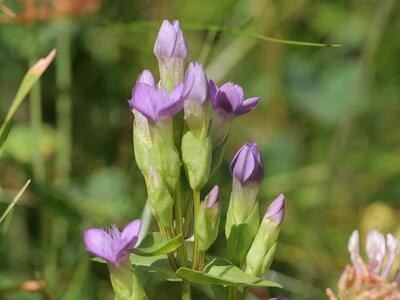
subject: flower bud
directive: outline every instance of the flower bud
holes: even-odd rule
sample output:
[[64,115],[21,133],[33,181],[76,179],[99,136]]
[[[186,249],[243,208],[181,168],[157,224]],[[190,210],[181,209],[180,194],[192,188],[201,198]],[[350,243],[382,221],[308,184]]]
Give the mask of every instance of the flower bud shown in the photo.
[[159,61],[160,76],[162,85],[165,86],[168,91],[170,91],[179,83],[183,81],[184,61],[187,56],[188,48],[182,31],[179,25],[179,21],[175,20],[172,24],[168,21],[164,20],[158,34],[154,48],[154,53]]
[[285,212],[285,196],[281,193],[269,206],[265,215],[264,218],[269,219],[279,225],[283,222],[283,220]]
[[204,201],[201,203],[195,229],[198,237],[199,249],[204,252],[207,251],[212,244],[216,240],[218,233],[220,216],[219,199],[219,187],[215,186],[206,197]]
[[247,143],[238,151],[231,163],[230,167],[233,178],[233,182],[232,191],[229,204],[226,223],[225,232],[228,242],[228,256],[239,268],[243,263],[249,249],[258,230],[259,224],[259,207],[256,198],[259,190],[259,186],[264,174],[264,171],[261,154],[256,144],[251,144]]
[[246,261],[246,272],[255,276],[258,277],[263,275],[271,265],[275,251],[280,230],[280,226],[283,220],[285,209],[285,198],[283,194],[280,194],[270,205],[261,223],[256,236],[247,254]]
[[209,119],[208,108],[206,104],[207,96],[208,92],[207,79],[202,66],[196,62],[190,63],[185,75],[183,94],[184,102],[184,117],[189,130],[194,132],[196,135],[207,134],[210,120]]
[[207,98],[208,91],[207,78],[202,66],[202,65],[197,62],[191,62],[189,65],[185,74],[183,96],[185,99],[185,101],[195,101],[199,103],[204,104]]
[[236,154],[230,164],[230,169],[231,175],[243,185],[244,185],[250,182],[260,183],[264,176],[264,168],[261,153],[258,148],[256,143],[246,143]]

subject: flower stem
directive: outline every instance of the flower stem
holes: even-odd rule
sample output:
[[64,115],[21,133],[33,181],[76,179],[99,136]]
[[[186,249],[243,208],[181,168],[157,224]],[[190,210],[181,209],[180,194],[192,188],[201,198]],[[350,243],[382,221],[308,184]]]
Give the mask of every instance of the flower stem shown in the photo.
[[194,211],[194,225],[195,223],[194,229],[195,227],[194,234],[194,242],[193,255],[193,259],[192,268],[196,270],[198,270],[201,264],[201,254],[199,249],[198,240],[198,234],[196,230],[196,223],[198,219],[198,215],[200,206],[200,192],[196,190],[193,190]]
[[250,288],[249,287],[245,287],[243,291],[242,298],[242,300],[246,300],[248,296]]
[[[180,183],[179,182],[176,190],[175,209],[175,216],[177,228],[177,232],[182,234],[183,236],[184,234],[184,229],[182,213],[182,200]],[[187,255],[185,241],[184,241],[182,246],[181,247],[177,249],[177,252],[179,259],[180,264],[184,266],[188,266],[188,257]]]
[[189,203],[188,201],[185,211],[184,224],[183,235],[184,233],[184,238],[187,238],[188,236],[189,229],[191,216],[192,215],[193,207],[193,200],[194,199],[190,198]]
[[[164,236],[164,237],[168,239],[172,239],[173,237],[173,231],[171,227],[166,227],[159,224],[160,231]],[[174,270],[175,272],[179,267],[179,266],[174,255],[172,253],[168,253],[167,255],[169,262],[171,266]]]
[[191,287],[189,282],[185,281],[183,281],[182,286],[182,298],[180,299],[185,300],[191,300]]
[[228,289],[228,299],[231,300],[237,300],[237,296],[238,292],[237,287],[233,286],[230,286]]

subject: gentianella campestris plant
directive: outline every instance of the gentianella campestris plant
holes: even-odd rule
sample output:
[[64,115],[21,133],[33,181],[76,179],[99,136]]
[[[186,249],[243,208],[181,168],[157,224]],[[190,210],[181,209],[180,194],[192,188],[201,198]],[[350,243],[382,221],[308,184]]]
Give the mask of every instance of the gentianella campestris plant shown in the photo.
[[281,194],[272,202],[261,220],[257,195],[264,176],[264,167],[261,153],[256,143],[245,143],[234,156],[230,165],[232,180],[232,190],[226,218],[225,231],[227,250],[225,258],[209,256],[207,252],[216,239],[220,228],[221,202],[219,195],[220,188],[216,184],[209,192],[203,188],[220,165],[232,123],[238,117],[256,108],[260,101],[259,97],[245,98],[243,88],[231,82],[219,86],[213,81],[208,79],[201,64],[192,61],[185,69],[188,47],[178,21],[163,21],[153,49],[158,61],[160,80],[156,79],[151,71],[145,70],[140,74],[133,88],[129,106],[134,116],[133,134],[135,160],[146,182],[149,206],[161,232],[150,233],[140,244],[136,246],[140,225],[139,219],[131,222],[120,232],[115,225],[105,230],[92,228],[85,231],[84,238],[87,251],[101,261],[108,264],[112,283],[117,299],[146,299],[146,294],[140,284],[140,277],[136,274],[140,268],[153,271],[156,276],[164,264],[157,264],[157,268],[153,267],[155,263],[164,260],[169,264],[163,275],[170,274],[170,280],[180,281],[182,286],[182,299],[191,299],[191,284],[212,284],[216,299],[246,299],[251,287],[280,287],[280,285],[262,278],[272,263],[282,222],[285,214],[285,197]]

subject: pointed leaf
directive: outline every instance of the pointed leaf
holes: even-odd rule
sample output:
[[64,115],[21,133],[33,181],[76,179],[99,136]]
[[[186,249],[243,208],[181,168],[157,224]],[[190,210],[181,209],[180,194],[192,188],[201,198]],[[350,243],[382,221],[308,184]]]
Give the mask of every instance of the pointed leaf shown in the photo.
[[141,256],[134,254],[130,254],[130,260],[131,264],[135,265],[136,270],[144,271],[150,273],[156,274],[163,279],[169,281],[182,281],[182,279],[176,276],[175,272],[171,267],[167,258],[165,255],[155,256]]
[[197,271],[183,267],[178,269],[176,273],[178,277],[191,282],[199,284],[223,285],[230,286],[237,286],[260,287],[281,287],[281,285],[277,283],[252,276],[252,275],[246,273],[226,260],[219,258],[215,258],[206,266],[203,272]]
[[41,76],[48,66],[53,60],[56,53],[56,49],[53,49],[48,56],[39,60],[35,65],[30,68],[24,77],[20,85],[16,95],[11,105],[3,123],[0,128],[0,154],[3,146],[11,127],[13,117],[21,104],[33,86]]
[[168,240],[161,234],[157,232],[149,234],[145,237],[138,247],[133,250],[136,254],[143,256],[156,256],[169,253],[174,251],[178,248],[183,245],[183,238],[182,234],[177,235],[174,239]]

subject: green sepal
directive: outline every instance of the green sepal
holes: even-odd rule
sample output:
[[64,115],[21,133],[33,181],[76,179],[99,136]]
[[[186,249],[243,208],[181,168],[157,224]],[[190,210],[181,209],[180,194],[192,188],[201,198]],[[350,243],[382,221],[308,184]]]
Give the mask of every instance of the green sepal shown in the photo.
[[146,300],[147,298],[142,286],[134,273],[131,265],[128,259],[122,263],[118,266],[109,265],[110,274],[110,278],[116,298],[118,300]]
[[149,161],[150,166],[156,169],[164,179],[168,187],[171,192],[175,190],[178,181],[180,176],[180,172],[181,162],[177,151],[172,141],[167,141],[163,138],[161,133],[158,130],[153,136],[153,143],[150,152],[149,156],[150,162]]
[[257,233],[259,225],[259,207],[258,202],[255,202],[247,218],[238,223],[233,214],[232,204],[228,209],[226,223],[225,232],[227,240],[227,246],[228,258],[236,265],[240,267],[242,266],[245,260],[248,251]]
[[219,207],[213,208],[207,208],[205,205],[204,200],[200,206],[197,221],[195,227],[195,231],[197,235],[198,239],[198,245],[200,250],[204,252],[208,250],[210,246],[214,243],[218,235],[220,216],[220,211]]
[[280,226],[274,222],[268,219],[264,219],[261,224],[256,236],[248,252],[246,259],[246,272],[247,272],[256,276],[260,276],[264,274],[267,270],[272,262],[280,230]]
[[182,142],[182,158],[190,185],[193,190],[200,190],[204,185],[207,181],[210,174],[211,162],[211,140],[209,136],[201,136],[197,137],[192,131],[188,131],[183,135]]
[[167,227],[171,227],[173,224],[173,212],[174,200],[163,177],[154,169],[150,169],[146,182],[148,194],[148,199],[152,213],[155,218],[160,225]]

